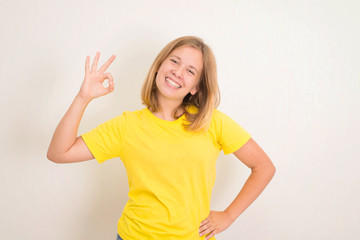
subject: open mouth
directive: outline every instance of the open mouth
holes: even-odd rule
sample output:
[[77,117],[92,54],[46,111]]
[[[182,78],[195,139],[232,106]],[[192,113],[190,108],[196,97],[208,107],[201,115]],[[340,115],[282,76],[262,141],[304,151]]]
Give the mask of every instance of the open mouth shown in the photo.
[[181,86],[175,82],[170,79],[171,78],[165,77],[166,82],[167,82],[172,86],[176,88],[180,88]]

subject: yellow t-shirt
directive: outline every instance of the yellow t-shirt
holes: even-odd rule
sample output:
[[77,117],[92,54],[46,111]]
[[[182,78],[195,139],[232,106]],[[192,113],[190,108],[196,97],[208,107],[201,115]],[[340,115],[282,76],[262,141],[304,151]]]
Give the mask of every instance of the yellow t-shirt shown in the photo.
[[210,209],[211,192],[214,185],[216,172],[216,161],[221,150],[226,154],[232,153],[244,145],[252,137],[243,128],[228,116],[216,109],[214,110],[209,130],[196,133],[186,131],[182,124],[185,119],[185,115],[173,121],[167,121],[154,116],[148,108],[131,112],[127,111],[82,135],[84,141],[98,162],[101,163],[108,159],[118,157],[122,160],[127,172],[129,184],[128,201],[118,223],[118,233],[125,240],[194,240],[205,239],[205,237],[199,237],[199,225],[209,215]]

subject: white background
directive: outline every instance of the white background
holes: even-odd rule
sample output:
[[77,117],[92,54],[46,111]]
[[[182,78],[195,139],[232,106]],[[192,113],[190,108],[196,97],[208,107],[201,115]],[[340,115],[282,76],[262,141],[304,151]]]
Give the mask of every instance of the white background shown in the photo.
[[[125,169],[119,159],[112,159],[100,165],[95,160],[82,163],[60,165],[47,160],[46,152],[55,128],[72,102],[83,80],[85,59],[88,54],[92,61],[97,50],[101,52],[100,65],[114,53],[117,57],[109,69],[115,80],[115,92],[95,100],[88,105],[79,128],[79,135],[126,110],[131,111],[141,109],[140,90],[147,72],[156,55],[167,42],[184,35],[197,35],[211,46],[217,59],[219,82],[222,98],[219,109],[229,115],[248,131],[272,159],[277,169],[274,179],[259,198],[225,231],[217,236],[218,240],[236,239],[249,240],[360,239],[359,173],[360,95],[360,5],[358,1],[214,1],[132,1],[128,0],[80,1],[23,0],[19,1],[0,1],[0,65],[1,83],[0,94],[1,120],[0,164],[1,196],[0,213],[1,239],[70,240],[115,239],[117,221],[127,200],[128,184]],[[212,210],[224,210],[240,190],[250,171],[232,155],[225,156],[221,152],[217,165],[217,179],[213,191]]]

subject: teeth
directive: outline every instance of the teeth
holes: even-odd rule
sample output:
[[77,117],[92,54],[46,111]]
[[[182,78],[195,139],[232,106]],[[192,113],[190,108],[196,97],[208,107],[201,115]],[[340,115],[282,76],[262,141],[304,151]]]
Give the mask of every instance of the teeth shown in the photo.
[[165,80],[173,86],[178,88],[182,87],[168,78],[166,76]]

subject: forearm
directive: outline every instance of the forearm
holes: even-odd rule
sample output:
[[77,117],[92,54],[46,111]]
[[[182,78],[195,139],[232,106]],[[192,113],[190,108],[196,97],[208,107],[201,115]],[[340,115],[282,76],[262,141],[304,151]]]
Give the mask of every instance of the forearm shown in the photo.
[[262,170],[252,170],[252,172],[239,193],[232,203],[227,207],[225,211],[231,218],[234,221],[252,204],[265,188],[273,177],[275,173],[275,168],[272,166],[269,167]]
[[84,112],[90,100],[80,97],[78,93],[75,98],[68,110],[61,120],[56,129],[53,135],[47,154],[49,159],[53,159],[58,157],[67,152],[71,148],[74,143],[76,139],[79,125]]

